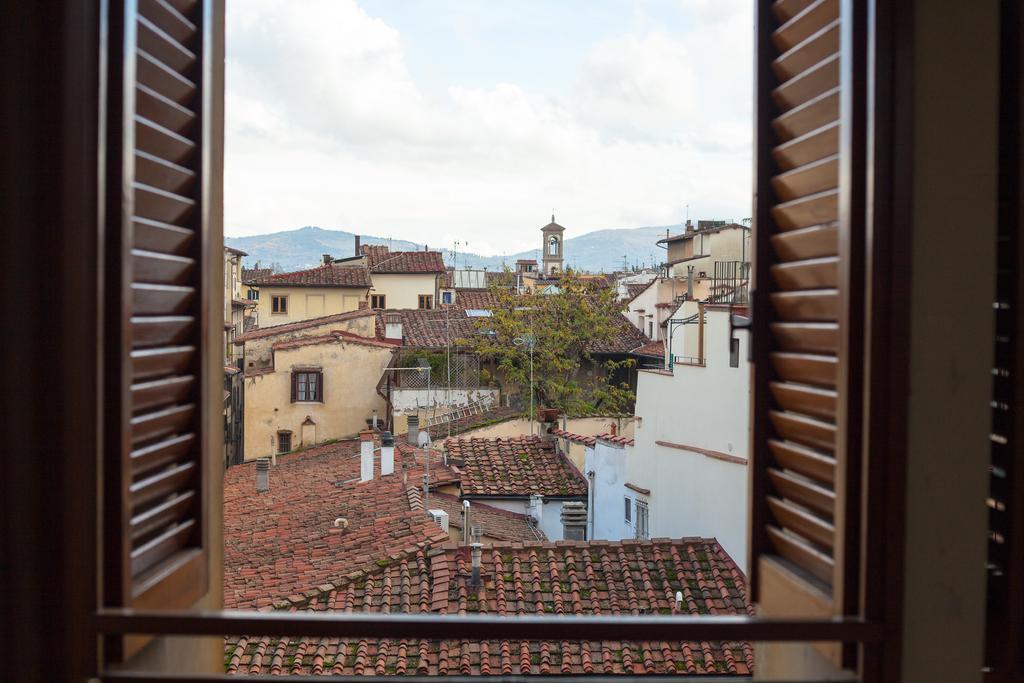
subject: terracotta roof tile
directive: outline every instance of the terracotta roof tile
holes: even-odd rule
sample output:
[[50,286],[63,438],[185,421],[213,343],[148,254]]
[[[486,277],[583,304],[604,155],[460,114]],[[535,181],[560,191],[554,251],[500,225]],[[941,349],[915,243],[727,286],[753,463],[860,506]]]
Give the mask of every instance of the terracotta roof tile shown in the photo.
[[301,337],[273,343],[271,348],[275,351],[327,343],[349,342],[385,348],[398,348],[401,344],[396,340],[392,340],[371,338],[344,331],[336,330],[328,334],[311,337]]
[[[438,555],[420,549],[388,558],[387,563],[297,597],[296,604],[280,603],[279,609],[320,611],[515,615],[519,614],[628,615],[646,614],[753,615],[745,596],[745,576],[714,539],[686,538],[594,543],[525,542],[485,548],[481,557],[483,587],[468,587],[469,561],[467,549],[448,543]],[[749,642],[614,641],[596,642],[574,640],[568,631],[564,639],[529,642],[449,640],[268,638],[257,636],[231,637],[225,642],[228,674],[396,675],[599,674],[628,674],[751,675],[755,656]],[[684,597],[680,604],[675,601],[677,591]]]
[[633,354],[657,357],[664,357],[665,349],[664,340],[660,340],[639,347],[633,350]]
[[593,446],[596,442],[596,437],[581,435],[558,428],[554,428],[550,430],[551,434],[556,436],[565,438],[570,441],[588,446]]
[[274,274],[273,268],[242,268],[241,279],[244,284],[248,284],[268,277]]
[[270,337],[281,334],[286,334],[314,327],[376,315],[376,311],[368,310],[358,310],[324,316],[291,323],[257,328],[236,337],[234,341],[238,344],[255,339]]
[[[310,449],[299,454],[279,456],[277,466],[271,467],[269,492],[255,492],[255,466],[251,462],[229,468],[224,475],[224,607],[229,608],[256,608],[268,606],[281,599],[342,578],[351,572],[366,569],[387,556],[446,541],[448,537],[428,516],[408,509],[402,477],[403,465],[409,464],[408,482],[420,482],[423,452],[415,460],[411,448],[396,448],[396,474],[380,478],[379,465],[373,481],[359,483],[359,441],[346,441]],[[446,470],[439,460],[431,465],[431,476],[440,479]],[[347,519],[348,525],[342,531],[333,526],[338,517]]]
[[369,270],[363,266],[332,263],[305,270],[268,275],[251,280],[248,284],[268,286],[344,287],[365,288],[371,287],[371,282]]
[[370,272],[383,274],[398,273],[445,273],[446,271],[441,252],[435,251],[391,251],[384,245],[362,245],[362,253],[367,256],[368,264]]
[[650,343],[650,339],[633,325],[624,315],[620,315],[615,336],[609,340],[593,345],[587,350],[591,353],[618,354],[629,354],[638,348]]
[[[474,500],[471,504],[471,526],[480,527],[482,535],[504,541],[515,542],[530,542],[547,540],[545,535],[524,515],[491,506]],[[450,526],[457,529],[463,529],[462,502],[460,498],[450,494],[431,492],[428,503],[431,509],[442,509],[448,513]],[[421,490],[409,487],[408,492],[411,509],[424,509]]]
[[462,495],[495,497],[510,496],[521,497],[536,494],[544,496],[587,496],[587,482],[567,459],[555,450],[553,440],[538,435],[509,438],[491,438],[449,439],[444,443],[450,460],[460,463]]
[[627,446],[625,445],[634,446],[634,439],[629,438],[619,435],[608,433],[597,435],[596,439],[606,441],[620,445]]
[[419,348],[440,348],[446,346],[449,338],[454,346],[459,340],[469,338],[477,333],[473,320],[466,315],[464,309],[455,306],[445,309],[408,309],[377,311],[382,328],[387,317],[393,315],[398,317],[402,324],[404,346]]

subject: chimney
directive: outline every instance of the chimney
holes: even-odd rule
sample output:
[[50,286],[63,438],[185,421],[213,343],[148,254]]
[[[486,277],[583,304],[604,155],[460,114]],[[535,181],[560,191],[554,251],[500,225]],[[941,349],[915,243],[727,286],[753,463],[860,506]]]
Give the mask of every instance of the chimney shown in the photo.
[[609,428],[610,426],[610,433],[612,437],[617,436],[617,431],[618,427],[616,423],[612,422],[614,423],[610,423]]
[[470,587],[479,588],[481,585],[481,565],[482,545],[480,542],[480,529],[478,527],[473,530],[473,542],[471,545],[471,570]]
[[585,504],[580,501],[568,501],[562,503],[561,520],[563,527],[563,540],[577,540],[581,541],[586,540],[587,510]]
[[256,463],[256,489],[257,493],[269,491],[269,474],[270,462],[269,458],[259,458]]
[[412,414],[407,417],[408,431],[407,440],[409,445],[415,447],[419,447],[419,418],[418,414]]
[[392,313],[385,316],[385,338],[390,339],[403,340],[403,327],[401,314]]
[[690,219],[687,219],[685,227],[685,232],[688,233],[692,233],[694,230],[692,222]]
[[372,412],[372,427],[375,431],[378,427],[378,413],[375,408]]
[[471,505],[468,500],[464,500],[462,504],[463,510],[463,517],[462,521],[463,527],[463,542],[468,545],[470,543],[471,535]]
[[373,479],[374,462],[374,451],[373,432],[369,430],[360,431],[360,481],[365,482]]
[[390,475],[394,473],[394,461],[395,441],[392,435],[388,430],[382,433],[381,448],[381,476]]
[[361,250],[361,240],[360,235],[354,235],[354,255],[359,257]]
[[675,596],[675,610],[678,612],[682,610],[683,600],[683,595],[682,591],[676,591]]
[[533,519],[535,523],[539,526],[541,521],[543,506],[543,498],[538,494],[531,494],[529,500],[527,510],[527,515]]
[[694,281],[694,266],[691,265],[687,267],[687,299],[692,301],[694,297],[693,291]]
[[331,255],[327,254],[323,254],[323,263],[324,265],[328,265],[332,263],[332,259]]

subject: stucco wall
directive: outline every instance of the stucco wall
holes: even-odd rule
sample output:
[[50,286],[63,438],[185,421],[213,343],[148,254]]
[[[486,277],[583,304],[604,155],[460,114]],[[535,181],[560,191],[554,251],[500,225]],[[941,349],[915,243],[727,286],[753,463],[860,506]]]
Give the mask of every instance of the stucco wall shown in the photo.
[[[625,487],[626,479],[626,457],[627,449],[619,445],[598,441],[594,447],[586,449],[584,470],[590,483],[590,510],[591,538],[601,540],[618,540],[635,537],[634,525],[625,523],[624,506],[624,497],[629,496],[632,504],[633,492]],[[593,477],[589,477],[590,472],[594,473]]]
[[371,294],[384,294],[386,297],[385,306],[390,309],[414,309],[419,308],[418,295],[430,295],[434,297],[434,307],[437,308],[437,274],[427,274],[373,274]]
[[[742,569],[747,569],[747,466],[728,460],[748,457],[749,437],[749,365],[746,360],[748,338],[745,332],[738,332],[740,367],[729,367],[728,328],[728,311],[709,309],[705,331],[706,367],[677,365],[673,373],[639,371],[636,414],[643,419],[635,434],[635,445],[627,458],[627,481],[650,491],[649,530],[652,537],[715,536]],[[611,504],[613,513],[622,515],[620,500]],[[724,460],[702,451],[730,456]],[[658,445],[657,441],[693,449]]]
[[[538,528],[547,536],[548,540],[555,541],[563,540],[564,535],[561,520],[562,500],[542,500],[540,519],[537,524]],[[528,514],[528,501],[524,499],[488,499],[483,501],[488,505],[520,514]]]
[[249,340],[244,342],[245,367],[269,367],[272,363],[272,344],[301,337],[309,337],[325,335],[332,331],[344,331],[372,338],[376,336],[375,323],[376,317],[369,312],[365,316],[347,320],[329,322],[300,329],[271,335]]
[[[270,326],[305,320],[316,317],[357,310],[361,301],[368,301],[367,288],[331,287],[281,287],[261,286],[259,289],[258,316],[261,326]],[[272,313],[272,300],[273,296],[287,296],[287,313]]]
[[[394,350],[350,342],[331,342],[275,352],[275,372],[245,378],[245,460],[270,455],[276,451],[278,430],[292,431],[292,448],[313,445],[302,442],[302,425],[307,417],[316,423],[316,442],[355,435],[362,428],[375,409],[382,416],[385,410],[385,402],[375,389],[383,370],[390,360]],[[291,403],[291,370],[293,366],[318,367],[323,370],[324,403]]]
[[463,407],[472,402],[483,401],[489,405],[497,405],[499,398],[499,390],[487,388],[475,389],[453,389],[449,391],[443,388],[428,389],[400,389],[394,388],[391,395],[392,407],[395,415],[405,415],[411,412],[419,412],[431,406],[436,406],[438,414],[443,414],[446,406]]

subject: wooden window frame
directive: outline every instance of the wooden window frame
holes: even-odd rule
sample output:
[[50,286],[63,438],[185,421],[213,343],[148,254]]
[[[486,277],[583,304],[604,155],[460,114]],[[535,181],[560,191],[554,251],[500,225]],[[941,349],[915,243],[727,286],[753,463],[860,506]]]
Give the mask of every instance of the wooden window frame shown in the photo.
[[371,308],[375,310],[386,310],[386,294],[371,294]]
[[288,295],[271,295],[271,315],[288,315]]
[[[324,397],[325,393],[323,383],[323,370],[311,369],[292,370],[290,381],[291,391],[291,403],[324,403]],[[311,376],[316,379],[315,388],[316,386],[316,398],[299,398],[299,387],[304,377],[308,396],[308,378]]]
[[[423,310],[433,310],[433,295],[427,294],[419,294],[418,297],[418,309]],[[424,302],[428,303],[424,306]]]

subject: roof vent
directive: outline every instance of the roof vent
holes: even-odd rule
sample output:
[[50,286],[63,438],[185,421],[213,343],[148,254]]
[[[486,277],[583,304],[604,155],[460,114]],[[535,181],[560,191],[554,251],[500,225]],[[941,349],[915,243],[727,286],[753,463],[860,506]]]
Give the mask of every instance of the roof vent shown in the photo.
[[366,430],[360,433],[360,481],[365,482],[373,479],[374,467],[374,451],[373,432]]
[[433,520],[439,525],[441,529],[447,533],[449,530],[449,516],[446,511],[439,509],[432,509],[427,512]]
[[563,527],[563,540],[577,540],[581,541],[586,540],[587,512],[585,503],[578,501],[567,501],[562,503],[561,515],[561,519]]
[[676,591],[675,596],[675,607],[676,611],[681,611],[683,603],[683,595],[682,591]]
[[390,475],[394,473],[394,464],[395,442],[394,438],[388,430],[382,433],[381,442],[381,476]]
[[256,463],[256,488],[257,492],[265,492],[269,490],[269,478],[270,458],[259,458]]
[[412,414],[407,417],[408,433],[407,438],[408,444],[414,447],[418,447],[420,435],[419,426],[419,418],[418,414]]

